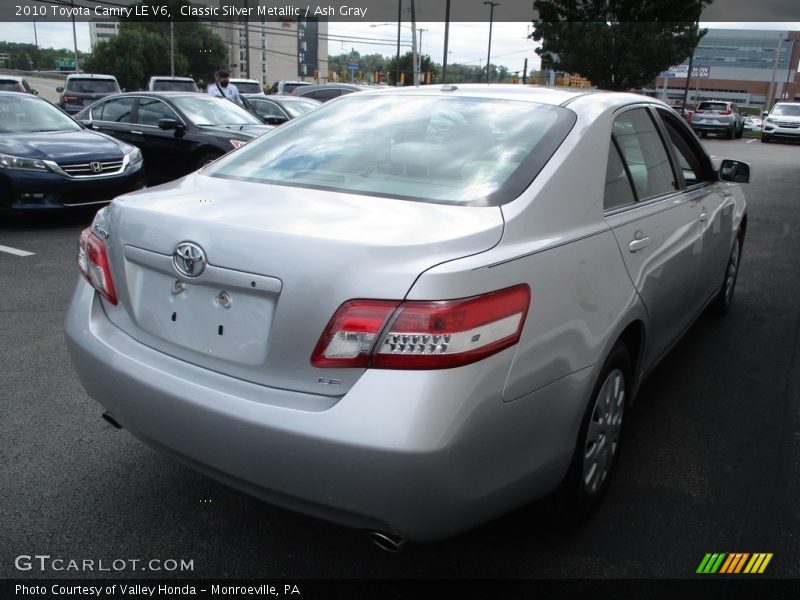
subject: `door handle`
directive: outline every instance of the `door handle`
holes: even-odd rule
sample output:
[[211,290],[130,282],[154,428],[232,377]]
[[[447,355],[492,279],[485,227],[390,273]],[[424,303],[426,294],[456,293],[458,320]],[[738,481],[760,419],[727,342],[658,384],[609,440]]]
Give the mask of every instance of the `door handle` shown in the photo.
[[136,130],[131,130],[130,133],[133,134],[139,135],[143,135],[143,132]]
[[649,237],[644,237],[635,239],[628,244],[629,252],[635,252],[639,250],[650,246],[652,242]]
[[699,216],[699,220],[702,222],[706,222],[709,218],[709,214],[706,208],[704,207],[701,212]]

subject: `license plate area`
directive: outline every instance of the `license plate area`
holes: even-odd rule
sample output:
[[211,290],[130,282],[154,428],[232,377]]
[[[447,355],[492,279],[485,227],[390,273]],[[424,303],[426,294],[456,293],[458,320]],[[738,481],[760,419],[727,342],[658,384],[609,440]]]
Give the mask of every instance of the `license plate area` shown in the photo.
[[273,278],[208,266],[203,277],[195,281],[179,276],[174,270],[170,273],[172,261],[170,257],[135,248],[130,252],[126,249],[126,278],[130,300],[131,315],[137,326],[147,333],[165,342],[209,357],[244,365],[254,366],[265,363],[269,340],[269,334],[280,287],[280,281]]

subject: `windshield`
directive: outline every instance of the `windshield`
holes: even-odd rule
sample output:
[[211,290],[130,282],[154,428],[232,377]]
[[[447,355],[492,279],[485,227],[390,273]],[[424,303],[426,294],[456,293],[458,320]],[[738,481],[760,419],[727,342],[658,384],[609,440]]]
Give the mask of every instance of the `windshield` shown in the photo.
[[240,93],[247,94],[262,94],[263,90],[261,86],[257,83],[253,82],[233,82],[236,87]]
[[195,92],[199,91],[194,81],[159,80],[158,80],[153,83],[152,87],[153,91],[180,91]]
[[293,118],[294,118],[321,105],[321,103],[309,101],[288,102],[281,103],[282,108]]
[[30,133],[46,131],[71,131],[80,130],[81,126],[62,112],[47,102],[28,95],[21,94],[12,96],[0,96],[0,133]]
[[800,117],[800,104],[776,104],[772,110],[772,115]]
[[76,93],[113,93],[121,91],[115,80],[87,78],[85,79],[70,79],[67,84],[67,90]]
[[500,204],[516,198],[533,179],[565,137],[575,120],[574,113],[563,108],[523,102],[457,97],[353,94],[287,124],[215,163],[205,172],[209,175],[275,184],[452,204]]
[[176,96],[172,98],[173,103],[196,125],[200,126],[207,125],[238,125],[263,124],[260,120],[249,112],[233,102],[223,98],[201,94],[196,95]]

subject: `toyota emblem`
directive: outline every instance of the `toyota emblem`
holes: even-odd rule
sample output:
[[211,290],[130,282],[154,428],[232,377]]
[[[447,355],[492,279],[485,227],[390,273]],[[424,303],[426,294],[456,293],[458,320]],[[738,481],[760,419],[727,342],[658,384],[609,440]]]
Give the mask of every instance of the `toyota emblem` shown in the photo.
[[205,253],[199,245],[189,242],[183,242],[178,245],[173,254],[173,264],[178,273],[186,277],[197,277],[202,274],[207,264],[207,259]]

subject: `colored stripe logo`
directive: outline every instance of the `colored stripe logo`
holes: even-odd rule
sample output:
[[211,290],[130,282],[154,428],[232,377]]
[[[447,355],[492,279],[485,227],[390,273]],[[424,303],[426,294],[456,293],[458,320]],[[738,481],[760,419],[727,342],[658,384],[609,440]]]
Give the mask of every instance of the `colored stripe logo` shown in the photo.
[[763,574],[767,566],[773,557],[773,553],[706,553],[695,573],[702,574]]

